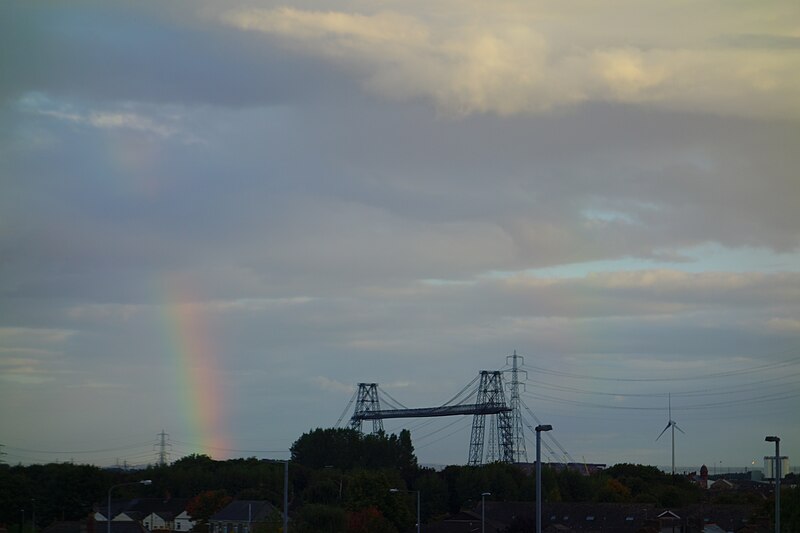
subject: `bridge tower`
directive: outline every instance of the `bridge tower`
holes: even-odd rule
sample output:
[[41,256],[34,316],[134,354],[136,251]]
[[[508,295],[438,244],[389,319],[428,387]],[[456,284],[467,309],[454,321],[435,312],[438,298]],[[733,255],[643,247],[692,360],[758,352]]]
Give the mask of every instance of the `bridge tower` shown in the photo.
[[[495,413],[494,423],[490,424],[490,453],[486,462],[498,461],[509,463],[515,462],[514,439],[510,409]],[[480,383],[478,388],[476,405],[488,407],[506,406],[502,376],[501,371],[481,371],[480,376]],[[476,413],[473,418],[468,465],[475,466],[483,464],[485,428],[486,422],[486,414]],[[495,449],[494,442],[498,443]]]
[[[358,416],[363,414],[377,411],[381,411],[378,393],[378,383],[359,383],[358,388],[356,405],[353,417],[351,419],[350,427],[360,432],[362,431],[362,427],[363,419]],[[372,419],[373,427],[371,432],[376,433],[384,431],[383,420],[379,418]]]

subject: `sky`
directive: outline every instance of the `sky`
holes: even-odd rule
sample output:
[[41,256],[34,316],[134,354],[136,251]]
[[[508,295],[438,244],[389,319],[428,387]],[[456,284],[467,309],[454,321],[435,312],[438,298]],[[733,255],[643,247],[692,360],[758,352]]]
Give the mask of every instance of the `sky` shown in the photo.
[[[509,369],[509,355],[520,354],[525,424],[550,423],[557,442],[578,462],[670,465],[670,434],[656,438],[671,418],[676,421],[676,465],[759,468],[774,449],[763,437],[776,434],[793,467],[800,459],[800,2],[788,1],[509,0],[231,2],[189,2],[2,2],[0,10],[0,446],[8,464],[62,461],[137,465],[155,461],[161,431],[171,460],[199,452],[220,459],[251,456],[282,459],[302,432],[348,422],[357,382],[373,382],[408,408],[441,406],[484,370]],[[467,462],[471,417],[385,422],[388,432],[409,428],[421,464],[463,464]]]

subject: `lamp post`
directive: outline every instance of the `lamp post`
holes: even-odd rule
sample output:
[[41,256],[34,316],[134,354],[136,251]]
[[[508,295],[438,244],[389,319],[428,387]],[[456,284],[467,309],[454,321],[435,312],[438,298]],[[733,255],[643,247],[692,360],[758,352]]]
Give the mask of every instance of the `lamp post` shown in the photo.
[[285,460],[277,459],[264,459],[268,462],[274,464],[283,463],[284,467],[284,479],[283,502],[283,526],[282,533],[288,533],[288,509],[289,465],[289,459]]
[[24,509],[20,509],[21,514],[21,518],[20,533],[24,533],[25,517],[25,511]]
[[481,495],[481,517],[482,533],[485,533],[485,497],[487,496],[491,496],[491,492],[483,492]]
[[780,453],[780,437],[776,436],[765,436],[765,442],[775,442],[775,464],[773,469],[775,477],[775,532],[780,533],[780,492],[781,476]]
[[129,482],[117,484],[111,486],[108,491],[107,512],[107,533],[111,533],[111,494],[113,489],[119,487],[123,486],[140,484],[143,485],[149,485],[153,482],[149,479],[135,482]]
[[289,459],[284,462],[284,495],[283,502],[284,506],[283,527],[283,533],[288,533],[288,486],[289,464]]
[[392,488],[388,490],[391,493],[397,493],[401,492],[408,493],[416,493],[417,505],[416,504],[417,518],[417,522],[416,526],[417,533],[420,533],[421,522],[420,519],[420,490],[403,490],[395,488]]
[[552,431],[552,425],[539,425],[535,427],[536,437],[536,533],[541,533],[542,529],[541,515],[542,511],[542,497],[541,493],[542,489],[541,478],[541,432]]

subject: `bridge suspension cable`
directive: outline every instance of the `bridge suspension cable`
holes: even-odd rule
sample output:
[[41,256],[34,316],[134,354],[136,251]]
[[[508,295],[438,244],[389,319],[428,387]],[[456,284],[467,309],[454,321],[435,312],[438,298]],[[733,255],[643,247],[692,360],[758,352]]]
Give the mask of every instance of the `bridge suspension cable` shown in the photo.
[[339,428],[342,421],[353,404],[355,400],[359,390],[356,390],[350,399],[348,403],[340,416],[337,421],[334,427]]
[[[577,463],[566,450],[554,436],[550,432],[546,432],[548,438],[550,438],[553,442],[559,449],[569,461],[571,463]],[[541,420],[536,416],[523,400],[520,400],[521,405],[525,408],[527,412],[531,415],[538,424],[542,424]]]

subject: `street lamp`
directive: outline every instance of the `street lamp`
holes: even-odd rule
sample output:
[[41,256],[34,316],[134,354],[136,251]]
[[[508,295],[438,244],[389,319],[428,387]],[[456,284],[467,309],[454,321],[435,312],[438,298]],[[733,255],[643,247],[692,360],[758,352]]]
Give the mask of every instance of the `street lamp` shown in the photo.
[[481,508],[481,515],[482,533],[485,533],[485,497],[487,496],[491,496],[491,492],[483,492],[481,495],[481,503],[482,501]]
[[780,437],[776,436],[765,436],[765,442],[775,442],[775,464],[773,469],[775,477],[775,532],[780,533],[780,493],[781,475],[780,452]]
[[420,490],[403,490],[395,488],[392,488],[388,490],[391,493],[397,493],[401,492],[408,493],[416,493],[417,501],[416,512],[417,510],[417,533],[420,533]]
[[284,496],[283,500],[284,505],[283,528],[283,533],[288,533],[288,490],[289,468],[289,459],[284,462]]
[[271,459],[267,459],[268,462],[273,463],[284,463],[284,479],[283,502],[283,533],[288,533],[288,498],[289,476],[289,460]]
[[536,437],[536,533],[541,533],[542,529],[541,523],[542,505],[542,497],[541,493],[542,489],[541,478],[541,432],[551,431],[553,429],[551,425],[539,425],[535,427]]
[[143,485],[149,485],[153,482],[149,479],[135,482],[129,482],[117,484],[110,487],[108,491],[107,512],[107,533],[111,533],[111,494],[113,489],[119,487],[123,486],[140,484]]

